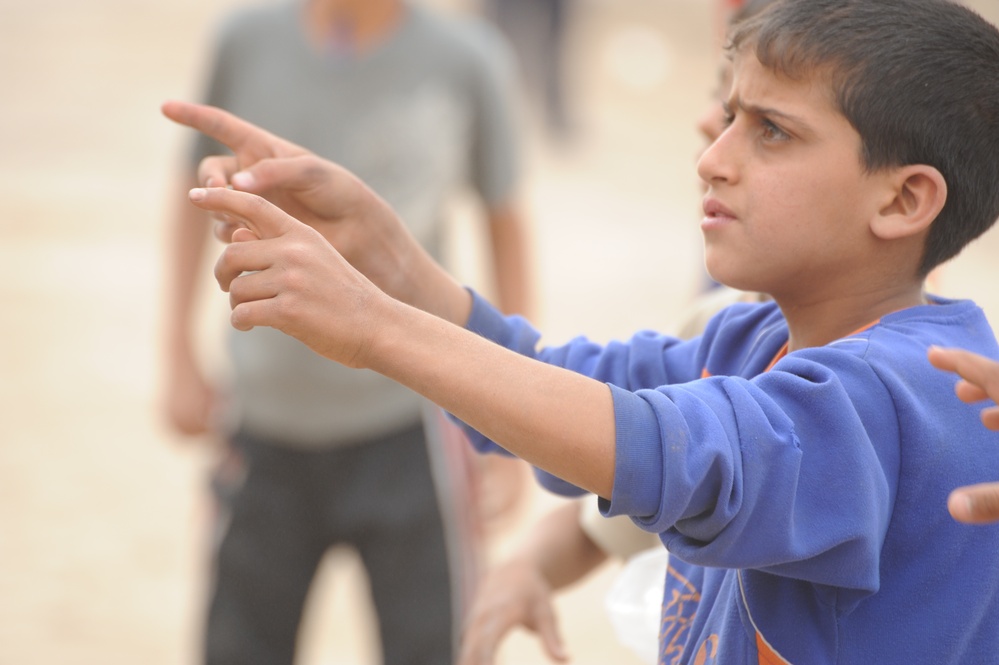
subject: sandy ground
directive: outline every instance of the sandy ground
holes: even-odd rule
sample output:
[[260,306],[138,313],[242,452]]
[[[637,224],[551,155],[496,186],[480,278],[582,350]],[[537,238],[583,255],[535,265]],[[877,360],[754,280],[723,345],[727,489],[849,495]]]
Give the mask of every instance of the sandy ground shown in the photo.
[[[0,0],[0,449],[0,665],[68,664],[194,664],[204,581],[206,511],[202,487],[209,455],[201,445],[179,441],[164,429],[157,413],[163,246],[171,200],[167,187],[186,137],[159,116],[158,105],[168,97],[194,98],[211,25],[236,0],[87,0]],[[691,128],[711,87],[714,68],[710,12],[704,0],[587,0],[581,8],[571,44],[573,84],[583,139],[568,150],[532,143],[524,195],[535,226],[542,328],[553,342],[584,330],[600,340],[629,333],[639,327],[670,327],[697,287],[699,271],[698,196],[693,164],[700,142]],[[361,572],[348,553],[336,553],[319,586],[301,663],[363,665],[376,662]],[[611,565],[558,600],[567,641],[577,663],[638,663],[610,632],[602,601],[618,569]],[[999,234],[991,232],[944,271],[939,292],[978,299],[994,321],[999,321],[999,291],[995,290]],[[481,275],[476,232],[460,213],[455,224],[455,271],[474,285]],[[533,639],[518,633],[503,648],[502,663],[546,663]],[[204,345],[211,350],[224,323],[224,297],[207,288]],[[518,524],[494,549],[498,557],[519,529],[556,500],[536,492]],[[973,3],[993,21],[999,21],[999,1]]]

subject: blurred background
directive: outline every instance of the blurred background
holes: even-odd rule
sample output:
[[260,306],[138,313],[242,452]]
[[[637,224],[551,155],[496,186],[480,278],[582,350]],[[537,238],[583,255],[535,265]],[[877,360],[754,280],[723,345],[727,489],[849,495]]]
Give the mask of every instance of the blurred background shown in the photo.
[[[205,579],[208,509],[204,494],[209,450],[171,436],[158,414],[165,222],[172,207],[186,204],[166,194],[190,137],[159,115],[159,103],[168,98],[197,99],[201,89],[202,66],[217,19],[243,0],[31,0],[0,0],[0,560],[0,665],[56,663],[178,665],[196,662]],[[638,328],[670,329],[701,285],[698,181],[693,166],[703,143],[693,127],[712,91],[716,63],[715,0],[576,0],[567,35],[567,97],[572,113],[571,132],[553,140],[535,109],[527,105],[525,198],[531,218],[539,298],[537,322],[551,343],[583,331],[600,340],[626,335]],[[375,662],[362,572],[349,553],[331,554],[328,579],[315,594],[302,663],[364,665]],[[604,596],[617,571],[613,564],[558,599],[567,644],[577,663],[638,663],[615,639],[604,612]],[[999,324],[999,232],[993,230],[942,271],[939,293],[972,298]],[[482,280],[482,240],[459,201],[452,221],[452,270],[474,286]],[[494,545],[490,556],[500,557],[522,528],[555,501],[536,491],[517,521]],[[547,663],[534,639],[518,633],[504,646],[501,663]],[[202,341],[208,349],[225,327],[225,295],[209,289]],[[999,0],[968,2],[994,23],[999,23]],[[477,11],[471,0],[423,0],[453,11]]]

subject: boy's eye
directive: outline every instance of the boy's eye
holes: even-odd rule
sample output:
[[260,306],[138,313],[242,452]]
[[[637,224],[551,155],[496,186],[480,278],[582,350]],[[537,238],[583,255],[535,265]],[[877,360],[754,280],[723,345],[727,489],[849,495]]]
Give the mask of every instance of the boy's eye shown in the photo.
[[790,138],[788,134],[777,125],[771,121],[765,118],[760,121],[763,129],[763,136],[766,140],[775,141],[783,141]]

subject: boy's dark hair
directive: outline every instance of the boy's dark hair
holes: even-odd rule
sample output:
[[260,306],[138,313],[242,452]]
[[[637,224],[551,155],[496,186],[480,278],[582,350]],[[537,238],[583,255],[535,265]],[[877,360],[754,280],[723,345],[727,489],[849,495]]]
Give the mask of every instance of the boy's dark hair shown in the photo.
[[999,30],[972,11],[949,0],[780,0],[759,14],[736,26],[730,37],[730,54],[750,47],[762,65],[781,75],[799,79],[816,73],[829,75],[835,103],[862,138],[864,166],[870,171],[912,164],[928,164],[941,172],[948,186],[947,202],[930,229],[918,273],[923,276],[939,264],[957,255],[967,244],[986,231],[999,218]]
[[746,20],[759,13],[764,9],[775,2],[775,0],[745,0],[733,14],[730,20],[731,25]]

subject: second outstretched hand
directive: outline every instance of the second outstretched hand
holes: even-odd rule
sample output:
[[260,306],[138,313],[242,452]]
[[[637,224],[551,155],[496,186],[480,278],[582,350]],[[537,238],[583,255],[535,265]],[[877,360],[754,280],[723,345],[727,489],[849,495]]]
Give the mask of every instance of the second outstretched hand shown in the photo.
[[383,291],[348,262],[316,229],[302,223],[261,196],[220,187],[191,189],[190,198],[196,206],[240,222],[245,228],[237,229],[216,263],[215,275],[222,289],[230,294],[232,326],[243,331],[259,325],[275,328],[295,337],[320,354],[346,366],[371,369],[418,392],[528,462],[585,489],[609,498],[613,485],[615,429],[612,400],[607,386],[588,377],[521,356],[464,329],[473,302],[469,293],[441,269],[422,271],[421,302],[405,304]]
[[[960,400],[969,404],[986,400],[999,401],[999,363],[983,356],[961,349],[933,347],[928,352],[929,361],[937,368],[957,374],[962,379],[955,385],[955,391]],[[952,516],[959,521],[972,524],[984,524],[999,521],[999,482],[991,482],[956,488],[948,499],[948,508]],[[982,409],[981,420],[988,429],[999,430],[999,407],[993,404]]]
[[[999,403],[999,363],[983,356],[961,349],[933,347],[928,352],[929,361],[937,368],[957,374],[962,379],[955,385],[955,392],[960,400],[968,404],[989,400]],[[992,430],[999,430],[999,406],[993,404],[982,409],[981,418],[985,427]]]

